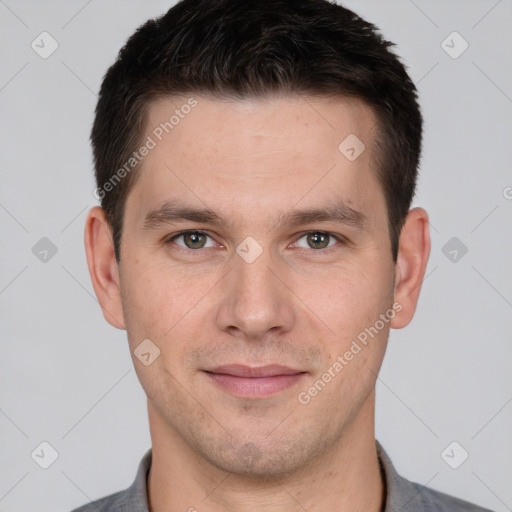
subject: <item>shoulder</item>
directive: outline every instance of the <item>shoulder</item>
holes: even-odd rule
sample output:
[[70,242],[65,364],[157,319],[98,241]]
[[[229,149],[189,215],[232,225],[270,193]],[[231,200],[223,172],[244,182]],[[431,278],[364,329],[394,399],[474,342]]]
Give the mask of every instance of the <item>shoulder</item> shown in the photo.
[[152,451],[150,448],[145,454],[140,462],[135,479],[129,488],[104,497],[75,509],[71,512],[148,512],[147,487],[147,477],[151,466],[152,458]]
[[483,508],[466,501],[430,488],[415,482],[410,481],[398,474],[389,457],[383,448],[380,443],[376,442],[377,453],[386,487],[386,496],[385,512],[493,512],[488,509]]
[[469,502],[441,492],[422,486],[418,483],[410,482],[412,488],[416,492],[404,510],[419,510],[427,512],[493,512],[488,509],[476,505]]
[[129,493],[127,489],[110,495],[75,509],[71,512],[127,512],[134,509],[129,509]]

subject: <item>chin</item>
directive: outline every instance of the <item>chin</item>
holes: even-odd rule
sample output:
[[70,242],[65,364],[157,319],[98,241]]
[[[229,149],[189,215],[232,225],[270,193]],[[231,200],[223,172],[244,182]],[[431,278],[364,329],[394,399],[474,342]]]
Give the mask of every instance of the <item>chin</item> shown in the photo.
[[[234,444],[232,440],[224,446],[208,453],[203,452],[203,457],[220,470],[251,479],[260,481],[273,480],[277,478],[284,478],[301,470],[323,451],[323,445],[313,446],[307,443],[305,439],[300,440],[295,436],[293,441],[270,442],[267,437],[258,442],[249,442]],[[218,448],[221,443],[216,443]]]

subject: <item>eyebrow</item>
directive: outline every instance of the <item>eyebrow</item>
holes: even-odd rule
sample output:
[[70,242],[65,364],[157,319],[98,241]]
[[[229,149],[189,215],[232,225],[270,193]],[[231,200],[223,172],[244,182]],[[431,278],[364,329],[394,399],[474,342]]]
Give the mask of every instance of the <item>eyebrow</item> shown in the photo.
[[[297,210],[293,210],[280,214],[274,227],[284,228],[316,222],[333,222],[350,226],[362,230],[367,226],[368,218],[365,214],[350,207],[341,201],[334,204],[328,204],[321,208],[312,208]],[[216,227],[225,226],[232,227],[232,221],[207,208],[197,208],[185,205],[177,201],[167,201],[160,207],[147,213],[141,227],[146,230],[155,229],[163,225],[184,221],[188,221],[211,225]]]

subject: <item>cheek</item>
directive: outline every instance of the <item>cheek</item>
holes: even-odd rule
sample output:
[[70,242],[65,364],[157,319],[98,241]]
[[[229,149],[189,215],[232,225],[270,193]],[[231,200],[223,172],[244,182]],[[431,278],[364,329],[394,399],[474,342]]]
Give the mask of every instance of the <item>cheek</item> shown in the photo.
[[135,342],[139,337],[154,339],[157,344],[161,341],[182,315],[183,301],[180,301],[180,295],[176,292],[180,287],[175,277],[157,267],[142,267],[142,265],[133,265],[122,274],[121,285],[127,330],[130,338],[134,338]]
[[132,351],[143,339],[150,338],[161,350],[161,359],[166,361],[166,367],[173,371],[179,366],[181,361],[197,337],[197,326],[207,320],[208,311],[204,311],[205,294],[214,287],[217,277],[211,273],[199,273],[193,270],[179,269],[166,263],[157,262],[146,266],[133,265],[125,273],[122,281],[123,297],[123,307],[125,311],[126,325]]
[[380,314],[385,312],[392,300],[391,285],[386,284],[389,279],[380,272],[371,272],[371,266],[347,266],[338,268],[327,275],[320,276],[307,282],[296,282],[301,289],[300,296],[304,298],[305,303],[326,328],[326,333],[336,337],[342,345],[349,338],[356,335],[363,329],[374,323],[378,319]]
[[[182,364],[183,354],[179,354],[186,348],[186,344],[179,343],[188,310],[190,310],[189,302],[193,301],[193,297],[184,298],[182,292],[187,293],[182,288],[183,283],[177,275],[159,266],[152,265],[144,268],[140,265],[133,265],[130,269],[125,271],[122,282],[123,307],[125,314],[127,333],[134,366],[141,384],[149,398],[158,403],[163,403],[162,394],[164,390],[172,390],[171,396],[176,396],[180,388],[175,379],[183,380],[180,370]],[[159,354],[150,365],[144,365],[136,356],[136,349],[145,339],[150,339],[158,348]]]

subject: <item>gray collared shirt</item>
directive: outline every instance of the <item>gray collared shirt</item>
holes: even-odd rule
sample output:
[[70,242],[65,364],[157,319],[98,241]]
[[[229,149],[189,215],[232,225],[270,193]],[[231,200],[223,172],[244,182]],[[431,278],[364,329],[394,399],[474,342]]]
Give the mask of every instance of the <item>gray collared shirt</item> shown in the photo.
[[[468,502],[425,487],[416,483],[408,481],[397,473],[388,456],[380,444],[376,442],[378,456],[382,472],[384,476],[386,485],[386,500],[384,512],[493,512],[488,509],[481,508]],[[149,512],[147,493],[147,478],[152,458],[152,450],[149,449],[140,462],[134,482],[127,489],[93,502],[74,510],[73,512]]]

